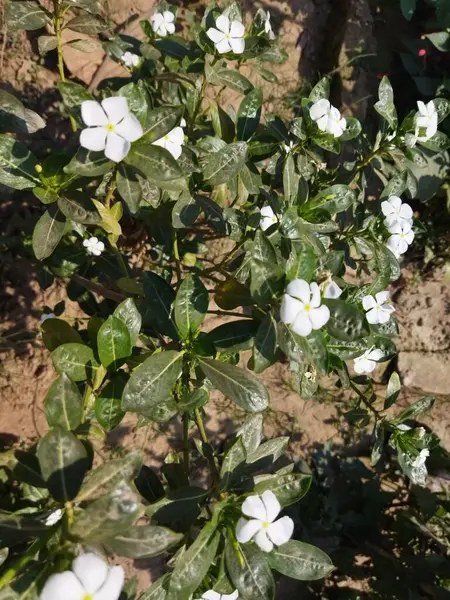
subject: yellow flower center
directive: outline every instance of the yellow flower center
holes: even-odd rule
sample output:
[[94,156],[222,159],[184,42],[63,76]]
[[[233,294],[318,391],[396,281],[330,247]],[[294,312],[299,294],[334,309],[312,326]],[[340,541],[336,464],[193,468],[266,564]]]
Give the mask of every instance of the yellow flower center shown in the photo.
[[87,594],[81,599],[84,600],[93,600],[93,596],[91,594]]
[[231,39],[229,38],[231,37],[229,33],[227,33],[226,35],[225,33],[225,38],[227,39]]
[[169,134],[167,134],[164,136],[164,140],[168,141],[169,139]]
[[310,311],[311,309],[311,305],[309,304],[305,304],[304,306],[304,310],[306,311]]
[[109,122],[106,126],[107,131],[108,131],[112,132],[114,129],[114,125],[110,123]]
[[270,523],[267,521],[265,521],[262,523],[262,527],[265,529],[267,529],[268,528]]

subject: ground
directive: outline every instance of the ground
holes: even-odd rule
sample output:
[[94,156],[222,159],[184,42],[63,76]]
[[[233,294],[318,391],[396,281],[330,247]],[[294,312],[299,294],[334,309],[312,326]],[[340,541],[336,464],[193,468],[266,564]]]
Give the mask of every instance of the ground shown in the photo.
[[[341,72],[341,86],[337,93],[347,114],[364,116],[377,84],[375,75],[348,61],[353,55],[377,51],[374,18],[369,1],[351,0],[341,3],[330,0],[292,0],[256,3],[270,9],[275,28],[289,54],[289,59],[277,72],[281,84],[271,87],[268,111],[288,94],[293,95],[309,79],[335,68]],[[2,257],[0,299],[0,335],[8,336],[0,348],[0,441],[27,443],[44,434],[47,428],[43,410],[43,400],[55,375],[48,353],[37,336],[33,344],[24,342],[31,331],[36,333],[44,306],[53,307],[62,300],[66,302],[64,318],[82,317],[78,307],[65,297],[65,288],[59,282],[43,293],[37,281],[35,264],[11,247]],[[404,387],[398,404],[401,408],[422,394],[438,394],[438,401],[434,410],[425,420],[441,438],[446,448],[450,447],[448,406],[450,353],[450,279],[444,270],[433,270],[425,279],[414,266],[409,266],[393,291],[400,328],[397,365]],[[340,398],[331,392],[323,402],[302,399],[291,389],[289,372],[284,365],[275,365],[261,376],[271,395],[272,412],[267,424],[267,434],[290,434],[292,438],[291,453],[297,459],[308,459],[313,447],[331,440],[341,441],[344,425],[339,414]],[[52,64],[39,58],[36,53],[36,37],[19,34],[7,44],[1,59],[2,88],[16,92],[38,112],[45,109],[49,117],[48,135],[62,133],[53,127],[58,100],[54,87],[57,77]],[[177,443],[176,427],[135,430],[131,417],[110,434],[104,444],[104,448],[137,445],[144,448],[147,464],[159,467],[167,451]],[[66,66],[73,76],[87,84],[93,84],[100,68],[101,77],[120,74],[120,67],[104,58],[102,50],[87,54],[71,49],[65,54]],[[12,240],[16,231],[28,230],[33,216],[33,199],[12,198],[3,188],[0,206],[0,232],[2,237]],[[132,17],[126,31],[135,34],[139,31],[138,20],[150,16],[153,5],[151,0],[109,0],[107,13],[115,23],[122,24]],[[229,404],[217,395],[207,407],[207,429],[223,441],[233,430]],[[158,573],[160,561],[136,561],[142,590]],[[212,317],[205,327],[209,328],[220,323],[219,317]],[[244,3],[248,10],[255,11],[255,3],[248,0]],[[231,93],[226,101],[233,103],[236,99]],[[188,3],[191,10],[202,3]],[[385,382],[381,373],[380,384]]]

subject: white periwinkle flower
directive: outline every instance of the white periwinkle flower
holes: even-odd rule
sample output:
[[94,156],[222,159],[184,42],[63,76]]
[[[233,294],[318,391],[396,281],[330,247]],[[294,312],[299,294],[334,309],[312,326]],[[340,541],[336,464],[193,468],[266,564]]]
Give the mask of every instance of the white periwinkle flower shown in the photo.
[[160,36],[164,37],[175,32],[175,15],[170,11],[165,11],[161,12],[157,12],[152,15],[150,20],[153,31]]
[[397,258],[408,250],[409,245],[414,241],[414,233],[411,228],[411,224],[404,222],[401,224],[397,223],[392,226],[389,230],[392,235],[387,239],[387,245]]
[[278,219],[270,205],[265,205],[267,206],[262,207],[260,211],[261,215],[260,226],[263,231],[266,231],[270,227],[278,222]]
[[184,143],[184,132],[182,127],[178,126],[173,129],[168,133],[164,136],[158,140],[157,140],[152,144],[165,148],[169,152],[170,152],[175,159],[179,158],[182,152],[182,147]]
[[354,369],[357,374],[372,373],[376,367],[378,361],[384,356],[383,352],[379,349],[369,349],[362,355],[354,359]]
[[43,313],[40,318],[40,324],[44,323],[47,319],[57,318],[55,317],[57,316],[53,313],[52,312],[48,313]]
[[421,450],[418,456],[414,460],[411,464],[411,474],[410,472],[411,479],[415,484],[423,486],[426,484],[426,480],[428,473],[426,466],[426,460],[429,456],[430,452],[427,448]]
[[362,300],[363,309],[367,311],[366,314],[367,321],[371,324],[382,324],[388,322],[392,313],[395,312],[395,308],[388,302],[390,297],[389,291],[378,292],[375,296],[369,295],[365,296]]
[[416,129],[415,134],[416,139],[420,141],[426,141],[433,137],[437,131],[438,123],[438,115],[433,101],[431,101],[426,104],[422,101],[417,101],[418,113],[415,118]]
[[222,594],[213,590],[208,590],[202,595],[201,600],[237,600],[238,597],[239,599],[239,594],[238,590],[236,590],[231,594]]
[[244,518],[239,519],[236,528],[236,538],[241,543],[245,543],[254,538],[255,543],[265,552],[269,552],[273,549],[274,545],[279,546],[287,542],[292,536],[294,528],[294,524],[291,518],[286,516],[279,519],[275,520],[281,510],[281,507],[274,493],[267,489],[261,496],[256,495],[247,497],[242,506],[242,513],[252,519],[248,520]]
[[310,109],[310,118],[315,121],[320,130],[337,138],[343,134],[346,128],[346,120],[342,117],[340,112],[337,108],[333,107],[327,99],[320,99],[313,104]]
[[128,51],[122,54],[121,59],[125,66],[129,68],[133,68],[137,66],[139,64],[140,60],[139,56],[135,54]]
[[245,27],[240,21],[234,20],[230,22],[229,18],[221,14],[216,20],[216,28],[209,28],[206,33],[208,37],[212,40],[215,45],[217,51],[221,54],[223,54],[231,51],[236,54],[243,54],[245,47],[245,42],[244,37],[245,31]]
[[293,149],[295,145],[295,142],[291,140],[289,143],[290,144],[284,144],[283,146],[286,153],[290,153]]
[[268,36],[270,40],[274,40],[275,39],[275,35],[272,29],[270,13],[269,11],[266,11],[265,22],[264,21],[265,32]]
[[337,299],[342,295],[343,291],[336,282],[335,282],[330,278],[322,284],[323,294],[323,298],[333,299]]
[[62,509],[57,509],[49,515],[45,521],[45,525],[48,526],[52,526],[54,525],[61,520],[63,513]]
[[401,198],[397,196],[392,196],[381,203],[381,210],[385,216],[384,223],[386,227],[390,230],[391,227],[397,224],[402,224],[405,222],[412,225],[413,210],[408,204],[402,202]]
[[91,100],[85,101],[81,104],[81,115],[84,122],[88,127],[81,132],[80,139],[81,146],[92,151],[104,151],[106,157],[115,162],[119,162],[125,158],[129,151],[131,143],[139,139],[144,134],[138,119],[129,111],[127,98],[118,96],[105,99],[100,103]]
[[314,282],[309,284],[304,280],[298,279],[289,283],[287,287],[287,292],[283,297],[280,312],[281,320],[285,323],[291,325],[291,329],[300,336],[306,336],[310,334],[313,329],[316,330],[324,326],[328,321],[330,317],[330,312],[327,306],[321,304],[321,298],[319,286]]
[[86,249],[87,253],[94,256],[100,256],[104,250],[105,246],[103,242],[99,240],[94,236],[90,238],[83,240],[83,245]]
[[124,569],[119,566],[110,567],[101,557],[93,553],[85,553],[77,557],[72,564],[72,570],[51,575],[47,580],[41,592],[40,600],[75,600],[118,600],[124,583]]

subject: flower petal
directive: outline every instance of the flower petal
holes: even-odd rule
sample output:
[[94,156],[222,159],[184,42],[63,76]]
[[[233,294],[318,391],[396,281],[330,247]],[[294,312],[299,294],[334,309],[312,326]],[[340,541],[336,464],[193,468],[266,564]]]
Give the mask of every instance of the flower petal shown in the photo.
[[310,116],[312,120],[316,121],[327,114],[330,108],[330,102],[326,99],[320,99],[313,104],[310,109]]
[[231,22],[230,29],[230,34],[232,38],[242,38],[245,34],[245,29],[244,24],[237,20],[235,20]]
[[381,203],[381,208],[382,212],[385,216],[389,216],[395,212],[395,209],[389,200],[386,200]]
[[399,242],[400,238],[398,234],[394,234],[389,237],[386,244],[392,251],[397,252],[398,250]]
[[164,19],[162,14],[158,12],[154,14],[153,14],[151,18],[151,21],[152,27],[154,30],[156,29],[163,23]]
[[169,141],[173,143],[178,145],[182,145],[184,141],[184,131],[181,126],[180,128],[179,126],[171,130],[168,135],[169,139]]
[[326,130],[327,132],[335,137],[339,137],[342,135],[343,131],[338,121],[329,118],[328,121]]
[[328,124],[329,118],[327,114],[321,117],[316,121],[318,128],[322,131],[326,131],[328,127]]
[[414,238],[414,232],[412,231],[410,231],[405,234],[405,239],[408,244],[410,244],[413,242]]
[[273,548],[273,544],[271,540],[269,538],[265,530],[264,529],[260,529],[256,535],[255,538],[255,542],[262,551],[266,552],[270,552]]
[[87,594],[93,595],[93,593],[98,591],[105,582],[108,574],[108,563],[95,553],[85,553],[78,556],[72,563],[72,569],[82,584]]
[[222,594],[221,599],[222,600],[237,600],[239,597],[239,592],[240,591],[236,590],[231,594]]
[[263,206],[260,210],[260,214],[264,217],[270,218],[270,219],[274,217],[274,212],[271,206],[267,205],[265,206]]
[[342,295],[343,291],[334,281],[330,281],[326,286],[325,288],[324,295],[323,293],[324,298],[336,299],[340,297]]
[[309,311],[309,316],[313,329],[317,330],[324,326],[328,321],[330,317],[330,312],[328,306],[323,305],[318,308],[314,308]]
[[175,143],[170,140],[168,140],[166,145],[166,149],[170,152],[175,159],[178,159],[182,153],[182,145]]
[[81,114],[83,122],[88,126],[99,126],[106,125],[108,121],[106,114],[99,102],[88,100],[81,103]]
[[418,109],[420,114],[424,116],[428,116],[428,112],[426,106],[424,102],[419,100],[417,103]]
[[309,284],[305,280],[301,279],[296,279],[289,283],[287,287],[287,293],[295,298],[299,299],[305,304],[310,303],[311,297],[311,289]]
[[218,43],[216,44],[216,48],[219,53],[222,54],[226,53],[231,51],[231,46],[228,39],[224,37],[224,39]]
[[262,527],[261,521],[255,519],[249,520],[242,518],[240,518],[236,526],[236,539],[241,543],[246,543],[250,541]]
[[137,118],[132,114],[128,113],[120,123],[114,128],[116,133],[128,141],[131,142],[137,141],[143,134],[143,130],[141,125]]
[[400,209],[400,216],[404,219],[410,219],[413,217],[413,213],[412,209],[408,204],[404,203],[403,203]]
[[390,292],[387,290],[379,292],[377,292],[375,297],[378,304],[380,305],[388,301],[390,297]]
[[262,500],[260,496],[254,495],[246,498],[243,503],[242,508],[242,513],[247,516],[263,521],[267,520],[267,516],[266,509]]
[[388,322],[390,318],[390,312],[382,310],[379,310],[378,313],[378,323],[383,324]]
[[243,38],[238,38],[230,37],[229,39],[229,43],[231,47],[233,52],[236,54],[241,54],[244,52],[245,48],[245,39]]
[[75,574],[71,571],[66,571],[64,572],[52,575],[48,578],[41,592],[40,600],[61,600],[62,596],[66,600],[82,600],[86,594],[86,592]]
[[102,126],[97,127],[93,127],[87,128],[82,131],[80,135],[80,145],[85,148],[91,151],[101,151],[105,149],[106,142],[107,130]]
[[212,27],[208,29],[206,33],[209,39],[211,39],[216,45],[225,39],[225,34],[222,32]]
[[111,160],[115,162],[119,162],[123,160],[129,152],[130,146],[130,142],[113,132],[109,132],[106,141],[105,156]]
[[376,302],[375,298],[371,295],[368,295],[363,298],[362,303],[364,310],[369,310],[375,307],[376,306]]
[[216,20],[216,25],[217,29],[225,34],[229,34],[230,32],[230,23],[229,18],[223,15],[220,15]]
[[298,300],[287,294],[284,294],[280,309],[280,317],[283,322],[287,324],[290,324],[294,322],[299,313],[303,311],[303,304]]
[[361,358],[359,358],[355,359],[354,364],[354,369],[357,374],[371,373],[375,368],[377,364],[373,361],[369,360],[364,357]]
[[316,282],[312,282],[310,285],[310,290],[311,294],[310,305],[313,308],[317,308],[320,306],[321,302],[320,288]]
[[399,237],[397,247],[397,252],[398,250],[399,254],[403,254],[407,252],[408,248],[408,244],[406,240]]
[[263,231],[265,231],[274,224],[272,221],[273,220],[269,217],[262,217],[260,221],[260,226]]
[[384,356],[383,350],[377,349],[376,348],[372,350],[367,354],[367,359],[369,359],[371,361],[376,361],[381,360]]
[[153,142],[152,141],[153,145],[155,145],[159,146],[163,148],[167,148],[168,141],[165,136],[161,138]]
[[[302,310],[297,316],[293,323],[291,327],[294,332],[301,336],[306,336],[310,334],[312,330],[312,325],[311,321],[309,317],[312,311],[307,312]],[[317,310],[316,308],[312,310]]]
[[399,212],[402,205],[402,201],[400,197],[393,195],[388,198],[388,201],[396,212],[398,213]]
[[167,23],[165,24],[166,32],[171,35],[175,32],[175,24],[173,23]]
[[202,595],[202,600],[221,600],[222,596],[221,594],[213,590],[209,590]]
[[170,11],[164,11],[163,14],[163,18],[165,22],[169,24],[174,22],[175,18],[175,15]]
[[120,566],[115,566],[110,568],[104,585],[94,594],[93,600],[118,600],[124,583],[124,569]]
[[294,522],[289,516],[285,516],[273,523],[271,523],[267,529],[267,533],[270,539],[275,545],[279,546],[285,543],[291,539],[294,529]]
[[378,324],[380,321],[380,316],[379,316],[381,312],[377,307],[374,307],[366,313],[366,318],[369,324]]
[[281,510],[280,504],[275,494],[270,490],[266,490],[262,495],[262,500],[264,504],[266,511],[267,516],[266,520],[272,523],[276,518]]
[[108,118],[108,122],[116,126],[120,121],[126,117],[129,112],[127,99],[124,97],[119,96],[107,98],[102,101],[102,106]]

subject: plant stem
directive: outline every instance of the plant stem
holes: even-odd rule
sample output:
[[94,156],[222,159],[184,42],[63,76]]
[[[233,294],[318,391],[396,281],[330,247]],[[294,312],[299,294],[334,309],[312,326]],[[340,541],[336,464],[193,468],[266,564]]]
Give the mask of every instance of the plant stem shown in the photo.
[[[63,54],[62,47],[63,46],[62,39],[62,32],[63,18],[60,13],[60,8],[58,0],[54,1],[54,24],[55,32],[57,43],[57,51],[58,69],[60,77],[61,82],[65,82],[66,80],[64,68]],[[69,113],[69,117],[71,125],[73,132],[77,132],[77,125],[75,120],[73,116]]]
[[[209,444],[208,438],[205,430],[202,415],[199,408],[195,408],[195,420],[202,440],[204,444]],[[206,455],[210,469],[212,478],[214,485],[218,490],[218,483],[220,479],[220,475],[217,468],[214,458],[212,454],[208,452]]]
[[231,317],[233,316],[250,319],[253,319],[253,316],[242,313],[234,312],[230,311],[212,310],[208,310],[207,312],[208,314],[212,314]]
[[190,466],[189,461],[189,412],[184,412],[183,415],[183,457],[185,472],[188,478],[189,476],[189,470]]
[[113,178],[109,186],[108,192],[106,194],[104,204],[109,210],[111,202],[113,196],[116,189],[115,170],[113,170]]
[[178,286],[181,282],[182,278],[182,273],[179,253],[178,242],[177,234],[176,230],[173,230],[173,252],[176,263],[176,270],[177,274]]
[[381,418],[381,415],[379,411],[373,407],[369,401],[368,401],[364,395],[357,387],[352,381],[350,381],[350,385],[352,389],[356,392],[361,400],[368,409],[374,413],[374,414],[377,418]]

